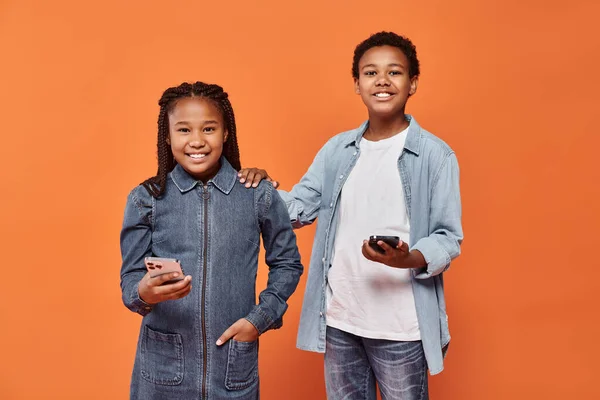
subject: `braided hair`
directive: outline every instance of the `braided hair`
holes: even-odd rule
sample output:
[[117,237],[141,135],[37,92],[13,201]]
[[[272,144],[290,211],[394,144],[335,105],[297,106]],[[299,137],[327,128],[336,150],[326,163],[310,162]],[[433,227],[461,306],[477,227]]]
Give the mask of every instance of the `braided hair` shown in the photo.
[[153,197],[157,198],[164,194],[166,184],[167,174],[173,170],[176,164],[170,147],[167,141],[169,134],[169,126],[168,115],[174,108],[179,99],[190,97],[202,97],[212,101],[222,114],[228,134],[228,138],[223,147],[223,155],[236,171],[241,169],[234,113],[227,93],[223,91],[223,88],[215,84],[208,84],[201,82],[184,83],[176,87],[172,87],[165,90],[158,103],[160,107],[158,122],[158,138],[157,142],[158,168],[157,174],[142,183],[145,188]]

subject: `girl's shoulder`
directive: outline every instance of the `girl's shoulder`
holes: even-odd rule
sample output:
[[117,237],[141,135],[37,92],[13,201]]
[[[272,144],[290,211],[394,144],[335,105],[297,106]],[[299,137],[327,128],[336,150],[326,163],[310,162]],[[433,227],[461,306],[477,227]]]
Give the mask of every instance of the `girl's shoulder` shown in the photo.
[[136,208],[143,216],[148,216],[152,213],[153,203],[154,199],[147,189],[141,184],[132,189],[129,193],[127,200],[128,206],[132,206]]
[[254,193],[254,200],[256,213],[259,220],[262,220],[270,207],[272,203],[274,198],[277,200],[276,196],[278,196],[277,192],[274,188],[271,182],[262,179],[256,188],[249,188],[251,189],[244,188],[244,190],[252,190]]

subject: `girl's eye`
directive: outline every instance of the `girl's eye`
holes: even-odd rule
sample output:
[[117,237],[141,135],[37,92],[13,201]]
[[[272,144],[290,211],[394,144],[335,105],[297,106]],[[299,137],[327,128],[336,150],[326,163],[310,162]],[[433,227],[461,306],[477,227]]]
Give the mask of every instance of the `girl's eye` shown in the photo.
[[215,130],[215,128],[213,127],[206,127],[205,129],[204,127],[204,132],[214,132]]
[[374,71],[366,71],[364,74],[368,76],[373,76],[377,73]]
[[391,71],[390,74],[393,75],[399,75],[402,73],[399,71]]
[[178,131],[179,132],[187,133],[191,131],[187,128],[179,128]]

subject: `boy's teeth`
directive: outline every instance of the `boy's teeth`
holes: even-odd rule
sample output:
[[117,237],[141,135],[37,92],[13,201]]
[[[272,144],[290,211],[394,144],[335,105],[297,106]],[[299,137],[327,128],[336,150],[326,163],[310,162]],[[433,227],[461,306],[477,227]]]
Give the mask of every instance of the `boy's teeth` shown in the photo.
[[388,93],[378,93],[377,92],[376,97],[388,97],[391,95]]

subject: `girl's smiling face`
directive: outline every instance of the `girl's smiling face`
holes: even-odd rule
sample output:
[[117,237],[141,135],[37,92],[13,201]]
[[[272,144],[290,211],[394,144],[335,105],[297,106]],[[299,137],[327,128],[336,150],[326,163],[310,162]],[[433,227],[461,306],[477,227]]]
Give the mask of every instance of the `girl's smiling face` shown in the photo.
[[202,97],[187,97],[178,100],[168,114],[169,126],[169,136],[167,142],[170,146],[175,161],[195,179],[206,182],[216,175],[220,168],[220,159],[223,149],[223,144],[227,139],[228,133],[225,127],[224,120],[221,112],[214,102]]

